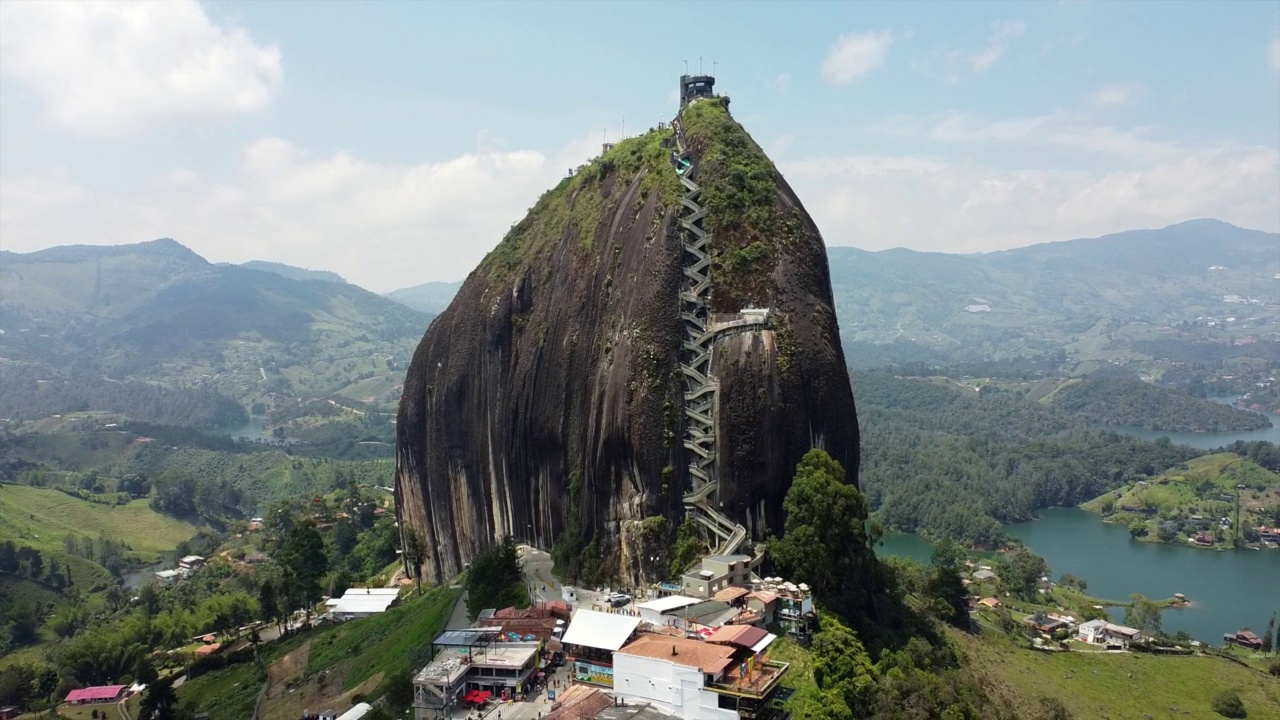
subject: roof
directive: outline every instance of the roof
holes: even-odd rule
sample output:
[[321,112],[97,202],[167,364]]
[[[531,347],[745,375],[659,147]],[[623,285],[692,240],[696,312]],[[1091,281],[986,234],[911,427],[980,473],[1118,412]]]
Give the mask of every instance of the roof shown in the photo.
[[562,639],[563,644],[615,651],[622,647],[634,632],[640,621],[640,617],[579,609],[574,615]]
[[677,595],[670,596],[659,598],[634,605],[637,610],[650,610],[661,613],[696,604],[700,602],[698,599]]
[[707,638],[708,642],[729,644],[745,648],[751,648],[769,635],[768,631],[749,625],[727,625],[719,628]]
[[469,628],[444,632],[433,641],[434,646],[464,647],[484,645],[495,641],[502,632],[500,628],[486,627],[484,628]]
[[205,560],[205,558],[201,556],[195,555],[188,555],[180,558],[179,562],[201,562]]
[[585,685],[572,685],[564,692],[558,696],[552,710],[543,716],[544,720],[593,720],[600,711],[613,706],[614,702],[612,697],[599,689]]
[[1123,635],[1135,636],[1140,634],[1140,630],[1133,628],[1109,623],[1105,626],[1108,631]]
[[751,561],[751,556],[743,554],[737,554],[733,555],[722,555],[708,556],[703,559],[725,563],[733,563],[747,561]]
[[734,586],[730,586],[719,591],[713,595],[713,599],[725,602],[732,602],[749,594],[751,592],[744,588]]
[[708,600],[682,608],[663,613],[686,619],[696,620],[722,613],[727,610],[731,609],[728,604],[722,601],[714,600]]
[[766,605],[776,602],[779,596],[777,593],[769,591],[760,590],[752,592],[747,595],[748,600],[755,599]]
[[372,706],[367,703],[362,702],[355,705],[349,710],[338,717],[337,720],[359,720],[372,710]]
[[979,570],[973,573],[973,578],[980,580],[997,579],[997,574],[991,570],[983,569],[984,570]]
[[1238,639],[1243,639],[1250,642],[1261,642],[1261,638],[1253,632],[1248,630],[1240,630],[1235,635]]
[[661,711],[647,704],[629,705],[607,707],[595,715],[594,720],[671,720],[678,717]]
[[73,690],[68,694],[65,701],[68,702],[107,700],[112,699],[119,695],[124,689],[125,685],[112,685],[110,686],[96,686]]
[[705,673],[719,673],[731,662],[735,651],[732,647],[683,638],[675,638],[663,635],[644,634],[615,654],[663,660],[688,667],[697,668]]
[[209,655],[218,651],[221,647],[221,643],[214,643],[201,646],[195,650],[195,654],[200,655]]
[[326,603],[334,613],[378,613],[386,611],[398,598],[399,588],[350,588],[339,600],[330,599]]
[[1109,624],[1106,620],[1096,619],[1081,623],[1078,627],[1080,631],[1092,631],[1098,629],[1103,628]]
[[991,607],[995,607],[999,605],[999,600],[993,597],[989,597],[978,601],[978,605],[979,604]]
[[162,578],[169,578],[179,576],[182,574],[179,570],[169,569],[167,570],[162,570],[155,573],[156,576]]

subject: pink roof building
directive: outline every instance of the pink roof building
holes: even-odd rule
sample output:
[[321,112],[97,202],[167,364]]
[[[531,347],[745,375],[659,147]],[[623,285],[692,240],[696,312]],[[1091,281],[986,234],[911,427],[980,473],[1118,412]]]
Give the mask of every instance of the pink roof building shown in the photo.
[[109,686],[98,686],[79,689],[71,691],[66,697],[65,702],[76,705],[90,703],[110,702],[119,699],[125,689],[125,685],[113,685]]

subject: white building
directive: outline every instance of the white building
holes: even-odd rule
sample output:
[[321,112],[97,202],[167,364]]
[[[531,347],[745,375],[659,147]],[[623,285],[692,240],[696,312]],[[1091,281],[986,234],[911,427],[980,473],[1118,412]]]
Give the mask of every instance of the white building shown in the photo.
[[645,702],[657,710],[673,714],[685,720],[737,720],[741,717],[750,717],[770,704],[787,668],[785,663],[759,662],[743,678],[742,665],[748,655],[729,646],[656,634],[644,634],[614,654],[614,695],[629,703]]
[[372,710],[372,706],[367,703],[362,702],[355,705],[348,711],[337,717],[337,720],[360,720]]
[[571,659],[571,668],[576,681],[609,687],[613,686],[613,661],[615,652],[622,648],[633,636],[640,622],[640,617],[578,609],[574,614],[562,639],[567,656]]
[[327,609],[334,618],[341,620],[347,620],[355,618],[366,617],[384,612],[397,602],[399,597],[400,588],[349,588],[341,598],[332,598],[326,601]]
[[636,604],[634,608],[639,611],[641,620],[652,625],[662,626],[668,624],[669,618],[662,614],[700,603],[698,599],[677,595],[672,595]]
[[193,572],[201,568],[205,562],[205,558],[194,555],[188,555],[178,560],[178,569],[185,573]]
[[178,580],[184,576],[184,573],[171,569],[158,571],[154,574],[157,580],[162,586],[168,587],[174,585]]

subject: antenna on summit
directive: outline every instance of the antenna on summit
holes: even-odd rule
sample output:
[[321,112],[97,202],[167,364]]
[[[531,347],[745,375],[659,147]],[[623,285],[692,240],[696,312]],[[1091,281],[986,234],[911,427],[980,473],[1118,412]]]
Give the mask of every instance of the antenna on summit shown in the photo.
[[625,139],[625,114],[623,114],[622,118],[621,135],[620,139]]
[[689,71],[688,65],[688,61],[687,59],[682,62],[684,62],[685,70],[685,74],[687,75]]
[[700,54],[699,59],[699,75],[703,75],[703,65],[702,63],[703,59],[701,55]]

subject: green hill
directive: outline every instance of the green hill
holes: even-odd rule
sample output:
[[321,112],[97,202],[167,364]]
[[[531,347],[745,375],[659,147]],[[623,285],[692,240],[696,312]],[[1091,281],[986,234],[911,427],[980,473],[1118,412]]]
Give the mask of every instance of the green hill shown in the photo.
[[242,263],[239,266],[248,269],[275,273],[284,277],[299,280],[317,280],[329,282],[346,283],[347,281],[339,274],[329,271],[312,270],[275,262],[254,260]]
[[[1147,541],[1189,544],[1191,538],[1201,534],[1212,535],[1215,541],[1207,545],[1230,547],[1237,538],[1242,542],[1256,542],[1249,530],[1263,524],[1275,524],[1280,518],[1280,476],[1235,453],[1219,453],[1190,459],[1153,478],[1132,482],[1117,490],[1102,495],[1086,503],[1081,507],[1102,514],[1108,521],[1129,525],[1136,535]],[[1229,519],[1232,525],[1224,527],[1223,518]]]
[[44,551],[62,551],[64,536],[73,534],[95,538],[101,534],[123,541],[142,557],[152,560],[162,551],[170,551],[180,543],[189,540],[200,531],[198,526],[153,511],[146,500],[133,500],[121,506],[90,502],[53,489],[4,484],[0,489],[0,535],[26,543]]
[[[1135,344],[1160,338],[1209,341],[1231,347],[1231,336],[1280,341],[1280,307],[1275,304],[1280,268],[1280,235],[1240,228],[1214,220],[1196,220],[1154,230],[1140,230],[1101,237],[1044,244],[983,255],[929,253],[900,249],[873,252],[834,246],[828,250],[834,296],[850,363],[859,368],[912,360],[931,362],[1049,356],[1065,349],[1065,358],[1086,364],[1114,360],[1149,367],[1152,355]],[[1243,348],[1254,355],[1265,348]]]
[[[192,391],[214,393],[247,407],[258,403],[269,409],[301,398],[339,396],[389,408],[400,398],[397,389],[411,350],[430,320],[428,315],[364,290],[326,275],[275,264],[213,265],[173,240],[167,239],[125,246],[64,246],[27,254],[0,252],[0,330],[4,330],[6,360],[26,365],[24,373],[0,373],[0,416],[36,417],[53,412],[84,409],[118,411],[146,421],[172,423],[171,414],[156,412],[153,406],[190,404]],[[144,387],[130,382],[152,384],[151,394],[164,397],[143,408],[128,407],[122,396],[142,394]],[[123,393],[103,390],[106,383],[123,383]],[[40,380],[52,381],[58,392],[35,387]]]
[[391,299],[422,312],[437,314],[443,311],[452,301],[462,283],[458,282],[431,282],[390,292],[385,296]]
[[1266,416],[1191,396],[1185,393],[1136,380],[1090,378],[1082,382],[1069,383],[1046,398],[1054,406],[1097,424],[1146,427],[1157,430],[1188,432],[1220,432],[1261,429],[1272,425]]

